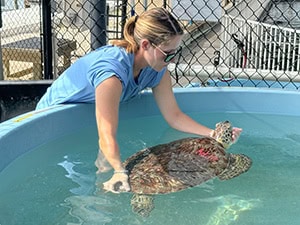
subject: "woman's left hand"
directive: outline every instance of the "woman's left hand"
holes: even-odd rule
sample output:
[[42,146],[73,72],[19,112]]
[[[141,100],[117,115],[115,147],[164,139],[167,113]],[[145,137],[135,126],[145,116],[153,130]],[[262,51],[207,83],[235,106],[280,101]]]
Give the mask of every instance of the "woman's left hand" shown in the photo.
[[240,135],[242,131],[242,129],[241,128],[233,127],[232,130],[232,141],[233,139],[232,143],[236,143],[237,142]]

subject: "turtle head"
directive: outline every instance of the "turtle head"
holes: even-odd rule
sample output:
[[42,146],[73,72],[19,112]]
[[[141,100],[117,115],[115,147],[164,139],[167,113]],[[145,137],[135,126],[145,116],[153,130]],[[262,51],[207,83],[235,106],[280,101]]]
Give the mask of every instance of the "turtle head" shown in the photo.
[[225,149],[229,148],[233,141],[232,138],[232,126],[230,122],[228,121],[223,121],[225,122],[220,122],[216,124],[216,127],[212,135],[210,136],[213,138],[217,141],[222,144]]

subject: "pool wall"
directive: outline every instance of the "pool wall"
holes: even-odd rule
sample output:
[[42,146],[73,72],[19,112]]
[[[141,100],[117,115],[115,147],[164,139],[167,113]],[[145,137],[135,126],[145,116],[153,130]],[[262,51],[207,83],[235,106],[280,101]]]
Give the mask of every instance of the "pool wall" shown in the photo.
[[[38,111],[32,111],[21,115],[0,123],[0,171],[2,171],[8,164],[21,155],[42,144],[55,139],[72,132],[75,132],[83,128],[92,126],[96,128],[94,104],[71,104],[67,105],[61,105]],[[295,91],[249,88],[232,88],[179,88],[174,90],[178,103],[183,111],[188,113],[197,112],[231,112],[254,113],[259,113],[300,116],[300,92]],[[146,91],[137,98],[129,102],[122,104],[120,108],[120,120],[125,119],[148,116],[158,115],[159,111],[152,95],[150,91]]]

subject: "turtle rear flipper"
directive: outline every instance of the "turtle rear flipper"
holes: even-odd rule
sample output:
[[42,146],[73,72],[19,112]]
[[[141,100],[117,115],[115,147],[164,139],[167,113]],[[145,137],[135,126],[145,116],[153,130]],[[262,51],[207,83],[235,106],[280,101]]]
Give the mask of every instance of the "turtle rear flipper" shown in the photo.
[[220,174],[218,176],[220,180],[226,180],[231,179],[243,173],[248,171],[252,164],[252,160],[247,156],[242,154],[229,154],[229,158],[228,159],[229,161],[226,169]]
[[154,209],[154,201],[153,196],[140,194],[134,194],[132,197],[131,201],[132,211],[138,214],[143,217],[148,217],[153,209]]

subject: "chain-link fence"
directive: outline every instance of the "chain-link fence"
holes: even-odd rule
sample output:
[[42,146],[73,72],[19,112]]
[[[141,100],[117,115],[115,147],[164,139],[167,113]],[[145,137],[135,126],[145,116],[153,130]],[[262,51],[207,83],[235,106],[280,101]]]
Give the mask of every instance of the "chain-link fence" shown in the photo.
[[173,86],[234,86],[273,87],[299,89],[300,51],[299,45],[300,39],[300,1],[264,0],[166,0],[162,1],[154,0],[127,1],[115,0],[100,1],[94,0],[52,0],[50,10],[51,42],[44,42],[48,38],[44,31],[43,12],[46,8],[48,1],[36,2],[32,0],[19,2],[18,9],[12,3],[9,9],[2,7],[3,25],[1,38],[4,78],[9,80],[16,79],[45,79],[45,65],[50,62],[45,55],[46,43],[50,44],[52,50],[50,58],[52,69],[50,78],[56,79],[73,61],[111,39],[122,38],[122,32],[125,21],[128,17],[140,14],[145,10],[154,7],[164,7],[171,11],[180,22],[186,31],[182,44],[183,50],[177,62],[169,66],[173,79]]

